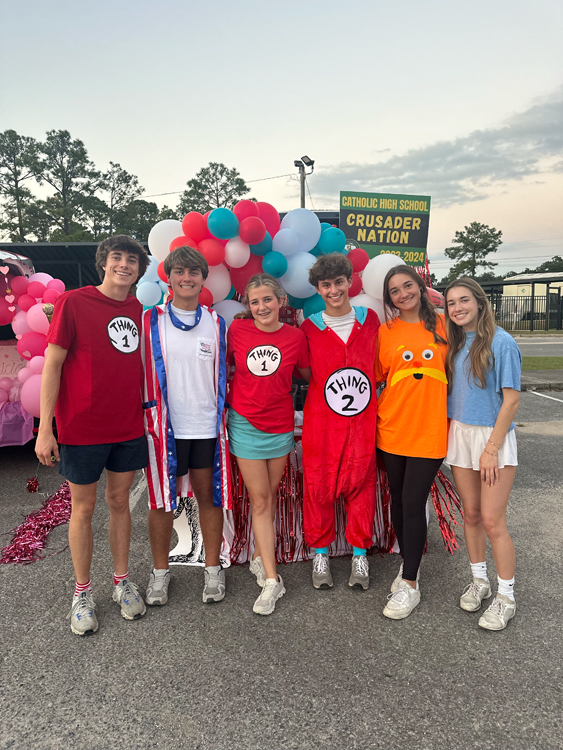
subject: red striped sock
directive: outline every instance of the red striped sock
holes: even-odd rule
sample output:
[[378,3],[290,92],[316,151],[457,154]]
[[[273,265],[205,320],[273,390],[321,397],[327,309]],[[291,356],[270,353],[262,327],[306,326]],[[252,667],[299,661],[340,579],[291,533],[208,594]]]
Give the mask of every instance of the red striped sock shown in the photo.
[[114,573],[113,579],[114,583],[114,586],[116,586],[121,582],[127,579],[128,577],[128,571],[126,574],[122,575],[118,575]]
[[77,596],[81,593],[85,591],[92,591],[91,585],[91,581],[89,579],[86,583],[82,584],[77,581],[76,584],[75,592],[75,596]]

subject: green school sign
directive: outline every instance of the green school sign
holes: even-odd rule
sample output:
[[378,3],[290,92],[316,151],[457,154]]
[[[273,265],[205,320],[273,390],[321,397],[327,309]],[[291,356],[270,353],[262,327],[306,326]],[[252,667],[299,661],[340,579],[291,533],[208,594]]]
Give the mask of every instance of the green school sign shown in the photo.
[[410,265],[422,267],[425,263],[429,224],[429,218],[431,197],[424,196],[366,193],[343,191],[340,195],[340,227],[347,237],[349,247],[363,247],[371,257],[384,253],[394,254]]

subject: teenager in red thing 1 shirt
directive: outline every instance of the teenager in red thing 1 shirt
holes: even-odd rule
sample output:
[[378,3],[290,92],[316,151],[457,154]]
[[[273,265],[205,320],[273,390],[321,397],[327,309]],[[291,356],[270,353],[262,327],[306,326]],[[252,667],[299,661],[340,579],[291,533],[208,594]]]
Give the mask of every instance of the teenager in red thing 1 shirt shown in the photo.
[[[48,344],[41,388],[41,417],[36,446],[37,457],[46,466],[59,465],[59,473],[69,481],[72,503],[69,531],[69,543],[77,582],[70,615],[71,629],[77,635],[94,633],[99,628],[89,579],[93,546],[92,519],[96,502],[97,483],[105,467],[107,472],[106,497],[110,515],[109,538],[114,564],[114,601],[120,604],[122,616],[131,621],[145,614],[145,605],[136,586],[128,579],[128,563],[131,528],[129,493],[136,470],[146,467],[148,458],[142,418],[140,337],[142,306],[128,291],[147,268],[148,256],[143,247],[127,236],[119,235],[104,240],[97,249],[95,264],[102,282],[98,287],[89,286],[63,293],[57,300],[47,338]],[[52,430],[53,415],[56,415],[60,451]]]

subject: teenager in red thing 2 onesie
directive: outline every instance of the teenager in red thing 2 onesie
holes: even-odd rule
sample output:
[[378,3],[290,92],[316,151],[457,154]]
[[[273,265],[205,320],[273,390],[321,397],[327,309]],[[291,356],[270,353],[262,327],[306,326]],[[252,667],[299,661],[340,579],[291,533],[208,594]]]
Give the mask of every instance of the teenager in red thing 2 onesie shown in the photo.
[[320,257],[309,272],[309,280],[325,300],[326,312],[311,315],[301,326],[309,344],[312,375],[304,410],[303,440],[304,494],[304,529],[306,542],[315,552],[312,577],[314,588],[330,588],[333,584],[328,557],[328,547],[335,539],[335,503],[340,495],[344,496],[347,520],[346,538],[353,547],[352,570],[348,585],[366,590],[369,585],[369,571],[365,550],[371,546],[375,511],[376,469],[375,427],[376,423],[375,342],[380,323],[374,310],[350,305],[348,293],[352,277],[352,265],[345,256],[336,253]]

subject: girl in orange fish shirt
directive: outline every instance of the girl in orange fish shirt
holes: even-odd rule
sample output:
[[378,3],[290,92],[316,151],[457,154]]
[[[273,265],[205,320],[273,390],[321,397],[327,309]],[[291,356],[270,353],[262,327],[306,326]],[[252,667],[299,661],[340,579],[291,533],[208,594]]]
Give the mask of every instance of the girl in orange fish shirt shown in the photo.
[[391,512],[393,524],[403,560],[398,574],[394,581],[383,614],[392,619],[404,619],[420,602],[418,571],[427,537],[426,503],[429,491],[447,451],[447,381],[445,370],[447,347],[444,321],[430,301],[426,287],[416,271],[405,265],[399,265],[388,272],[384,284],[384,299],[387,317],[389,311],[396,311],[396,317],[388,318],[378,331],[376,365],[376,380],[387,384],[378,400],[377,447],[382,453],[389,480],[392,502]]

